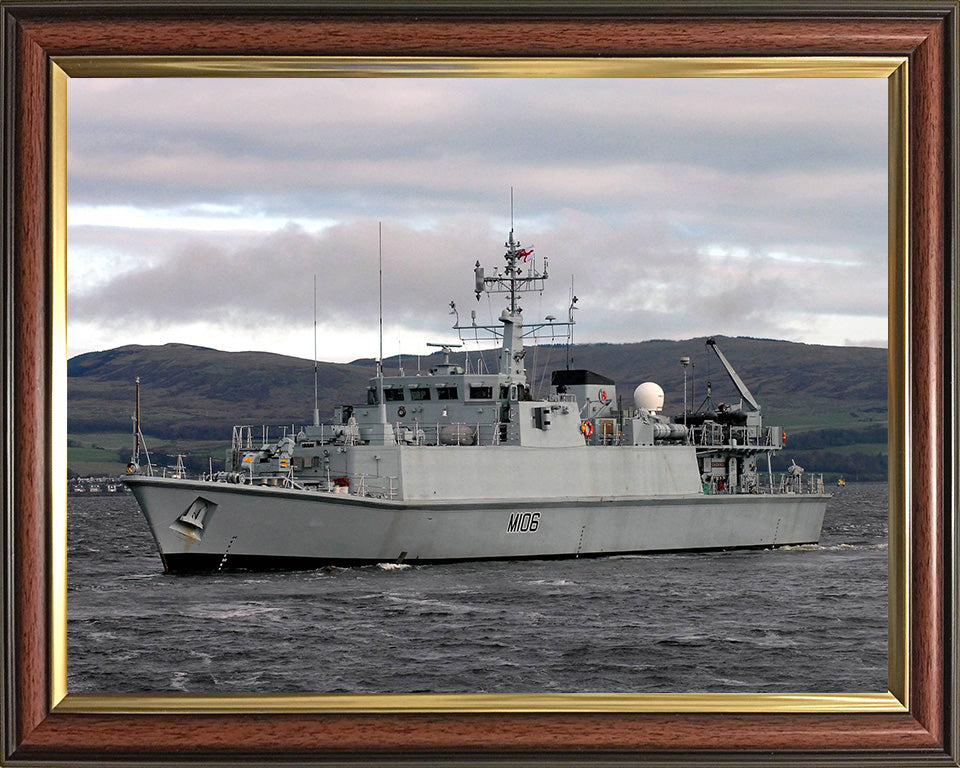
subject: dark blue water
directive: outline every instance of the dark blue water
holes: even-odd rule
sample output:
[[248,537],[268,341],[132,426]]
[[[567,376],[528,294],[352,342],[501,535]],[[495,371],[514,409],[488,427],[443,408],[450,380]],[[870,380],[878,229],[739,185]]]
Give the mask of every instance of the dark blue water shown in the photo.
[[887,690],[887,485],[865,482],[838,489],[829,506],[820,545],[762,551],[620,557],[558,561],[493,562],[390,568],[371,567],[290,573],[232,573],[186,576],[164,575],[147,528],[131,495],[70,498],[68,510],[68,690],[76,692],[689,692],[881,692]]

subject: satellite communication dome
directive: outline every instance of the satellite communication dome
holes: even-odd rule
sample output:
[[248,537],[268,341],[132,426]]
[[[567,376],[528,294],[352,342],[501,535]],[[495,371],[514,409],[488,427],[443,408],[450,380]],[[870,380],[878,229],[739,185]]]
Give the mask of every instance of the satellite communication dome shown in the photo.
[[659,385],[653,382],[643,382],[635,389],[634,396],[635,406],[639,409],[643,409],[652,412],[660,411],[663,407],[664,401],[664,391]]

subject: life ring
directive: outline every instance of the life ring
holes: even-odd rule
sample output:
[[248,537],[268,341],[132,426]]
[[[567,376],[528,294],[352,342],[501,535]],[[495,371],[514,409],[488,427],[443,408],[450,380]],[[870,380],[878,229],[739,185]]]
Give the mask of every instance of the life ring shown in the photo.
[[582,421],[580,426],[580,430],[584,436],[588,438],[592,436],[594,431],[593,423],[590,421]]
[[400,406],[397,412],[399,417],[404,417],[406,413],[405,407],[404,406]]
[[599,389],[599,399],[602,401],[607,401],[608,398],[605,390],[601,389],[600,391]]

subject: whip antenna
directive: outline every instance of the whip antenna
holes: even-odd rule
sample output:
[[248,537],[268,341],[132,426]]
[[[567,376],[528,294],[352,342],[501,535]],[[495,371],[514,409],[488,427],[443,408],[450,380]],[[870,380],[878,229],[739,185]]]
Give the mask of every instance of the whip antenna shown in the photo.
[[315,273],[313,277],[314,301],[314,394],[314,426],[320,426],[319,416],[318,399],[318,368],[317,345],[317,277]]
[[382,222],[378,222],[378,261],[379,275],[378,279],[379,285],[379,347],[378,370],[378,375],[382,376],[383,356],[383,281],[382,258]]
[[377,369],[377,394],[379,419],[384,431],[383,438],[385,442],[387,433],[390,428],[387,422],[386,409],[384,399],[383,366],[383,283],[382,256],[382,222],[378,222],[378,252],[379,274],[379,355]]

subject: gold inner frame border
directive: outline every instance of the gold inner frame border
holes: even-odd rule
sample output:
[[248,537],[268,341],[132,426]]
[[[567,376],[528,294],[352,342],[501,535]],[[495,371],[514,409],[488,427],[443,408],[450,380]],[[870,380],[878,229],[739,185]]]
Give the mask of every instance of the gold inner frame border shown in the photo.
[[[908,458],[910,454],[908,352],[910,344],[909,307],[908,130],[908,63],[906,57],[817,56],[809,57],[532,58],[418,57],[52,56],[50,83],[50,165],[51,299],[50,304],[51,438],[49,442],[51,476],[50,699],[53,712],[101,714],[198,713],[474,713],[481,712],[536,713],[663,712],[678,713],[898,713],[909,711],[909,640],[910,526]],[[147,694],[69,693],[67,689],[66,522],[66,484],[51,481],[66,474],[67,395],[66,391],[67,157],[67,81],[78,78],[314,77],[588,77],[729,78],[884,78],[888,80],[888,357],[889,407],[888,691],[884,693],[752,693],[380,694]]]

